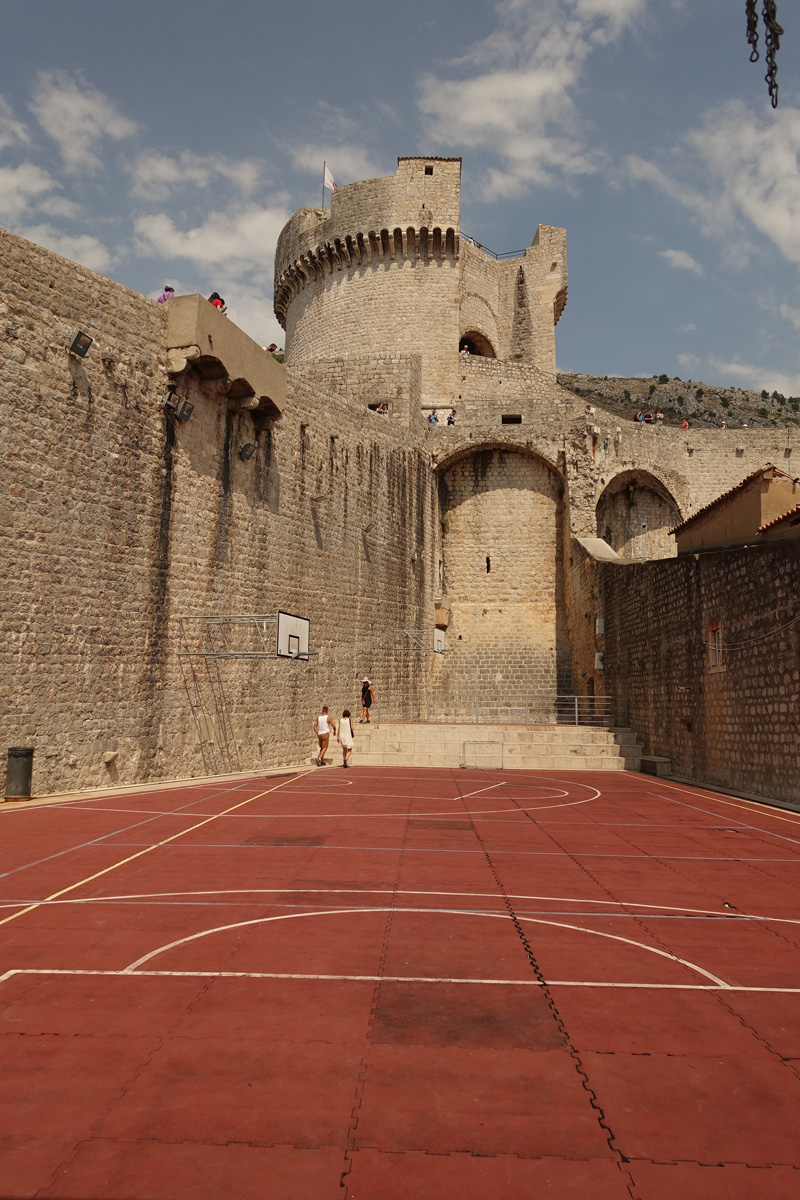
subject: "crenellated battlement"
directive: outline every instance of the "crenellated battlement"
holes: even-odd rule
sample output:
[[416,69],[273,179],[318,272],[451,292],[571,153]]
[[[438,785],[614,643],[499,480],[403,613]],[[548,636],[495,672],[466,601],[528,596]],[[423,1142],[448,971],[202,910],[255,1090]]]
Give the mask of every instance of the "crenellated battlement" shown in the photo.
[[384,228],[337,237],[302,254],[275,282],[274,311],[285,329],[287,310],[293,299],[310,283],[323,280],[325,276],[346,269],[371,266],[378,267],[389,262],[407,262],[414,263],[431,260],[447,260],[455,264],[459,257],[460,239],[456,229],[424,226],[402,228],[398,226],[391,230]]

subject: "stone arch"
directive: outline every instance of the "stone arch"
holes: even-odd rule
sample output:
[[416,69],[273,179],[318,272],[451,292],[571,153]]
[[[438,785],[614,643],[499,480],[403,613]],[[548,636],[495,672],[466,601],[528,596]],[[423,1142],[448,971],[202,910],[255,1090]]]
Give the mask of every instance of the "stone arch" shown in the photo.
[[682,517],[679,505],[670,491],[662,481],[648,471],[631,469],[614,476],[605,487],[596,504],[597,535],[605,540],[623,559],[642,560],[672,557],[678,553],[674,539],[669,536],[669,530],[681,521]]
[[469,330],[461,334],[459,342],[459,352],[466,348],[470,355],[474,355],[479,357],[496,358],[496,353],[491,341],[484,333],[476,330]]
[[571,672],[564,597],[564,478],[554,464],[528,448],[498,442],[460,447],[437,466],[441,540],[441,584],[451,611],[446,645],[450,652],[437,667],[437,685],[453,695],[487,694],[513,706],[532,696],[571,690]]

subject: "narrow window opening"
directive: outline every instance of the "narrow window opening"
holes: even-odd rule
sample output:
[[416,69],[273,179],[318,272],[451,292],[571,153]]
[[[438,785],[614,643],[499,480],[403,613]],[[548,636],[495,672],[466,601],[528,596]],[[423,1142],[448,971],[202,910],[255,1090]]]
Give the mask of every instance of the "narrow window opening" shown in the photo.
[[491,563],[490,556],[486,555],[486,572],[489,573],[491,569]]
[[501,416],[501,424],[522,424],[522,418],[521,414],[505,414]]
[[426,176],[433,176],[433,166],[425,165],[424,172]]
[[719,620],[708,624],[708,634],[709,664],[712,669],[723,667],[723,645],[721,623]]

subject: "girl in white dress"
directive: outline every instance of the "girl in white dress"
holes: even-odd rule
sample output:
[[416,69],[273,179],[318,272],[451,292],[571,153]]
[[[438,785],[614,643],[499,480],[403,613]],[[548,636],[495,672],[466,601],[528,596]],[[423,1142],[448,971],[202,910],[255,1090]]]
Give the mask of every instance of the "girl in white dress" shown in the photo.
[[343,768],[349,767],[349,759],[352,752],[354,741],[354,736],[351,715],[349,710],[344,710],[342,716],[339,726],[338,739],[342,748],[343,756]]

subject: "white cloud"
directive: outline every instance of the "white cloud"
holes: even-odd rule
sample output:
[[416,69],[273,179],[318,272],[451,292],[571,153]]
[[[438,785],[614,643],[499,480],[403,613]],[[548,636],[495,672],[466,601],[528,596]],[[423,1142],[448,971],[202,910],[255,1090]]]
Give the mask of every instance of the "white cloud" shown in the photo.
[[744,381],[747,386],[753,390],[777,391],[785,395],[800,395],[800,374],[789,375],[756,365],[733,361],[724,361],[711,357],[708,362],[719,371]]
[[588,134],[579,118],[571,94],[579,84],[587,58],[597,46],[612,41],[644,10],[645,0],[504,0],[496,6],[499,28],[473,48],[469,55],[453,66],[477,68],[477,72],[463,79],[444,79],[429,75],[422,80],[419,106],[426,118],[426,144],[482,148],[498,153],[502,165],[488,173],[483,190],[486,194],[511,196],[520,193],[528,183],[549,184],[598,170],[604,161],[603,151],[590,147]]
[[289,151],[295,168],[318,174],[321,186],[323,161],[325,162],[339,184],[352,181],[372,178],[381,174],[380,169],[362,147],[343,144],[319,143],[294,147],[290,147]]
[[701,360],[694,354],[678,354],[677,361],[680,366],[692,370],[700,364]]
[[686,333],[695,332],[698,330],[698,326],[694,323],[687,323],[678,327],[678,332],[682,332]]
[[167,259],[184,258],[201,265],[215,265],[235,262],[263,270],[271,267],[278,234],[291,214],[281,208],[269,209],[252,204],[209,214],[201,226],[183,231],[177,228],[169,214],[161,213],[136,219],[134,228],[139,240],[139,252],[159,255]]
[[66,235],[46,223],[30,227],[17,228],[16,232],[21,236],[42,246],[68,259],[82,264],[92,270],[100,272],[105,271],[112,263],[113,257],[108,248],[92,235]]
[[80,205],[62,196],[52,196],[36,203],[36,207],[39,211],[49,216],[68,219],[74,219],[79,216],[82,210]]
[[[800,109],[789,107],[757,113],[736,99],[707,113],[701,125],[687,134],[682,143],[672,151],[678,165],[670,175],[654,164],[633,155],[626,160],[632,177],[648,182],[689,210],[706,235],[727,238],[728,265],[735,265],[735,260],[751,256],[755,248],[739,237],[734,244],[728,235],[755,231],[770,239],[787,260],[800,264],[800,173],[797,168],[800,151]],[[698,180],[694,185],[682,181],[685,176]]]
[[15,144],[28,143],[30,139],[24,124],[17,120],[10,105],[0,95],[0,150]]
[[0,168],[0,214],[7,221],[13,221],[19,218],[38,197],[50,191],[56,186],[54,180],[42,169],[31,163],[24,163],[15,168],[7,167]]
[[704,275],[704,269],[691,255],[684,251],[672,249],[659,251],[659,256],[663,258],[673,267],[677,269],[683,269],[692,271],[699,276]]
[[139,197],[159,201],[165,199],[174,188],[190,185],[196,188],[203,188],[222,179],[233,185],[246,195],[258,185],[262,169],[256,159],[232,160],[222,155],[201,155],[185,150],[174,158],[154,151],[146,151],[138,156],[129,169],[134,179],[133,194]]
[[67,169],[73,172],[80,170],[94,171],[101,166],[101,160],[95,152],[97,145],[105,138],[119,140],[133,134],[138,126],[120,113],[104,94],[90,86],[79,76],[72,76],[64,70],[43,71],[38,74],[30,107],[42,128],[56,141]]
[[792,307],[786,304],[781,304],[779,310],[781,317],[787,320],[800,332],[800,309]]

